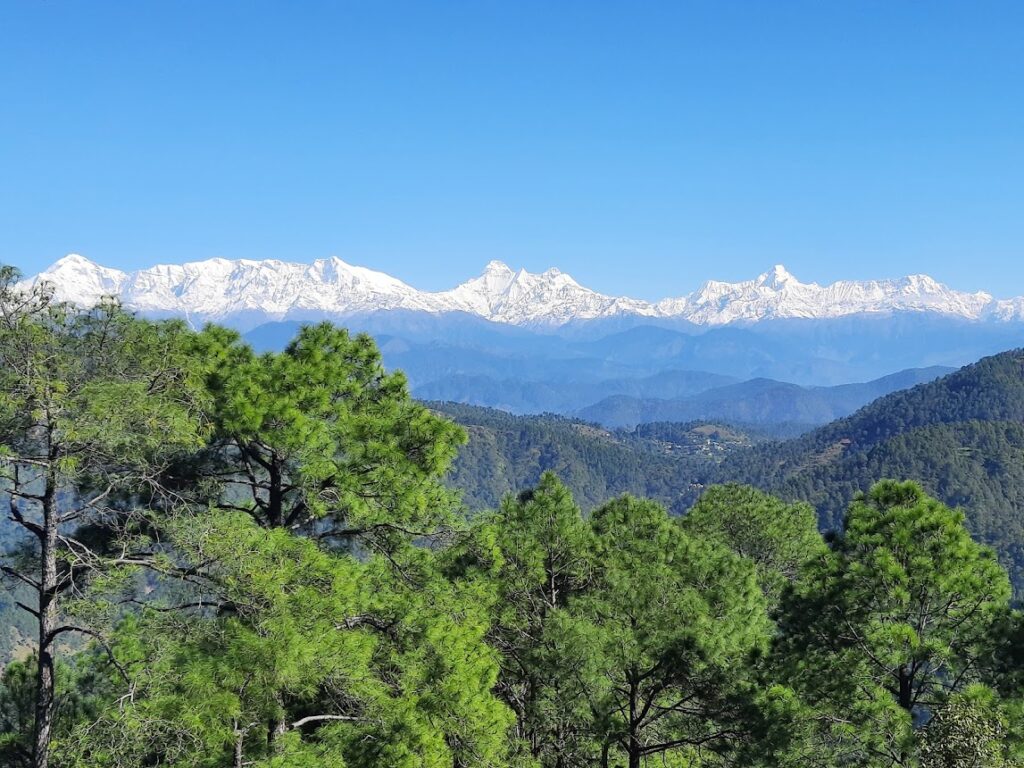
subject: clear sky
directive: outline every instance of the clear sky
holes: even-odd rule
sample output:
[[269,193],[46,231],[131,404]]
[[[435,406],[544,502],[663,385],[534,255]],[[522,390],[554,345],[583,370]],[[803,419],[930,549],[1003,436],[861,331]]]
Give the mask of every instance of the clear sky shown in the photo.
[[924,271],[959,288],[1024,295],[1024,2],[860,0],[658,2],[582,0],[278,2],[0,0],[0,259],[33,273],[72,250],[121,269],[219,256],[307,261],[332,255],[388,272],[424,289],[445,288],[478,271],[493,257],[534,271],[555,265],[597,290],[646,298],[684,293],[708,278],[744,280],[780,261],[803,280],[884,277]]

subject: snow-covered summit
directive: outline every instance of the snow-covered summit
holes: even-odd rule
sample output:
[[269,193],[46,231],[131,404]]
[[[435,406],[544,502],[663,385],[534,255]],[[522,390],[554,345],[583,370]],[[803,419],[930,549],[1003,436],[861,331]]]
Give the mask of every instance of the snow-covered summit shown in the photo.
[[[824,286],[813,283],[802,283],[782,266],[778,265],[752,280],[733,283],[709,281],[692,294],[678,299],[668,299],[655,305],[662,315],[683,317],[693,323],[704,325],[718,325],[778,318],[831,318],[854,314],[917,311],[951,315],[973,320],[983,319],[989,309],[1001,304],[986,292],[966,293],[953,290],[924,275],[915,275],[893,280],[840,281]],[[1005,312],[1005,320],[1024,318],[1022,313]]]
[[60,299],[81,305],[95,304],[102,296],[119,295],[128,276],[122,271],[102,267],[81,255],[72,253],[62,258],[34,278],[34,281],[45,281],[54,285],[58,292]]
[[469,280],[451,290],[436,295],[454,309],[471,312],[493,321],[522,325],[533,324],[561,325],[573,320],[582,320],[623,313],[650,314],[650,307],[647,303],[603,295],[580,285],[570,276],[553,267],[540,274],[534,274],[522,269],[516,272],[500,261],[491,261],[480,276]]
[[499,260],[488,263],[481,274],[445,292],[423,292],[389,275],[333,258],[302,264],[274,260],[214,259],[177,265],[160,265],[131,272],[105,268],[77,254],[70,254],[30,280],[51,282],[58,298],[86,306],[106,295],[117,296],[127,307],[152,316],[185,316],[198,322],[212,320],[245,327],[272,320],[330,318],[397,309],[435,313],[460,312],[507,324],[557,326],[570,322],[625,314],[679,319],[702,325],[748,323],[777,318],[831,318],[861,313],[928,312],[982,321],[1024,321],[1024,297],[998,301],[985,292],[969,293],[954,290],[922,274],[892,280],[840,281],[825,286],[801,282],[779,264],[754,279],[735,283],[708,281],[693,293],[653,303],[602,294],[581,285],[570,276],[554,268],[539,274],[513,269]]

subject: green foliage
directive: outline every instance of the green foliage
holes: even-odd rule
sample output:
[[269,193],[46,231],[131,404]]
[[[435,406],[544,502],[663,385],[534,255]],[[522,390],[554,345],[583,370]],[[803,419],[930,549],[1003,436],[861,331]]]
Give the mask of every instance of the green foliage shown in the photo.
[[0,680],[0,763],[11,768],[30,765],[32,746],[29,736],[32,732],[34,718],[35,692],[32,664],[23,662],[15,662],[6,667]]
[[770,631],[764,599],[757,585],[754,566],[710,541],[690,537],[655,503],[624,497],[595,511],[592,521],[596,539],[595,558],[600,565],[595,588],[581,600],[581,609],[593,624],[601,658],[602,686],[590,694],[605,723],[607,737],[627,755],[632,766],[648,756],[700,748],[715,752],[727,752],[743,729],[742,708],[732,697],[742,691],[752,655],[766,648]]
[[101,305],[92,311],[78,311],[39,300],[18,314],[13,309],[0,329],[0,430],[11,473],[19,455],[38,449],[39,433],[32,430],[41,417],[60,441],[55,447],[62,484],[83,486],[82,491],[111,479],[110,468],[121,469],[144,458],[159,459],[200,445],[204,426],[198,418],[200,385],[187,351],[188,330],[179,322],[151,323],[138,320],[114,305]]
[[803,503],[787,504],[774,497],[747,486],[727,485],[712,487],[705,492],[683,520],[684,529],[694,535],[717,542],[756,565],[758,581],[771,608],[777,605],[785,586],[796,579],[802,565],[825,552],[825,543],[817,528],[817,518],[812,506]]
[[454,502],[438,479],[447,469],[464,437],[458,426],[437,417],[409,398],[403,374],[384,372],[378,350],[369,335],[349,336],[348,332],[326,323],[304,327],[282,353],[257,356],[232,336],[211,328],[203,354],[214,359],[208,378],[213,401],[214,437],[198,475],[226,478],[220,503],[243,509],[264,526],[297,528],[372,539],[375,546],[392,546],[409,531],[428,532],[447,521]]
[[[33,765],[33,748],[32,739],[37,698],[37,661],[33,655],[24,660],[8,664],[0,678],[0,765],[11,768]],[[99,648],[81,651],[59,666],[57,678],[58,715],[56,737],[58,741],[66,737],[77,725],[92,721],[106,702],[97,696],[110,672],[106,654]],[[103,655],[104,663],[99,663],[97,653]]]
[[463,578],[483,575],[491,583],[493,620],[487,639],[500,654],[501,672],[496,691],[516,715],[516,749],[544,765],[573,765],[592,749],[589,715],[578,677],[588,675],[587,662],[575,618],[565,610],[570,600],[584,590],[590,582],[593,569],[590,531],[567,488],[551,473],[544,474],[538,487],[515,498],[507,497],[498,512],[478,519],[468,539],[448,554],[451,571]]
[[622,758],[632,765],[657,756],[670,764],[696,758],[699,749],[709,754],[738,752],[744,740],[753,741],[757,713],[744,696],[752,679],[754,656],[766,648],[770,634],[765,602],[758,587],[754,565],[708,540],[687,535],[659,504],[625,497],[607,504],[585,522],[563,483],[547,473],[536,488],[515,499],[507,498],[498,512],[478,519],[468,540],[450,553],[452,571],[464,575],[486,574],[493,584],[495,621],[488,637],[503,659],[498,691],[516,714],[519,750],[544,766],[581,766]]
[[826,741],[864,755],[885,756],[881,764],[903,764],[913,747],[912,725],[937,711],[982,674],[981,666],[990,658],[993,629],[1009,603],[1009,582],[990,550],[973,542],[964,527],[963,515],[926,496],[915,483],[882,482],[851,506],[842,533],[827,556],[812,561],[783,605],[780,650],[787,678],[817,710],[819,717],[830,723]]
[[999,703],[989,690],[976,686],[952,698],[946,704],[929,722],[920,734],[920,768],[1001,768],[1015,764],[1008,761],[1008,731],[1006,717],[1000,710]]
[[121,624],[114,651],[129,674],[111,696],[122,704],[108,707],[99,721],[85,724],[61,745],[62,763],[78,766],[144,766],[161,759],[167,765],[196,767],[228,764],[237,749],[247,762],[270,765],[297,763],[313,754],[336,755],[340,765],[448,765],[476,754],[497,764],[502,759],[510,714],[489,694],[498,673],[494,654],[482,641],[488,621],[474,584],[452,585],[435,571],[429,551],[419,551],[403,572],[416,580],[413,589],[382,558],[362,561],[349,555],[323,551],[315,543],[279,529],[266,530],[242,513],[221,513],[182,523],[174,538],[181,550],[215,564],[205,575],[219,590],[210,596],[215,615],[182,614],[157,604]]
[[97,629],[73,615],[74,601],[85,606],[90,583],[107,577],[109,571],[134,560],[129,554],[138,539],[145,538],[147,511],[136,515],[142,504],[164,506],[159,476],[179,455],[201,447],[206,431],[202,379],[190,353],[190,331],[180,322],[152,323],[141,321],[108,302],[87,311],[54,302],[46,285],[23,290],[16,286],[17,273],[0,267],[0,489],[10,517],[22,533],[0,551],[0,572],[26,596],[18,605],[34,618],[35,704],[31,765],[47,768],[58,704],[57,660],[65,634],[98,635]]
[[209,327],[193,343],[210,392],[213,429],[207,446],[168,472],[190,510],[159,521],[159,533],[167,554],[150,568],[161,575],[143,609],[120,624],[113,653],[126,674],[112,684],[111,702],[99,720],[83,725],[61,743],[60,758],[69,765],[144,766],[156,762],[198,768],[223,764],[291,765],[314,759],[328,764],[417,766],[496,765],[503,763],[512,715],[491,693],[497,677],[496,655],[483,641],[489,617],[476,580],[452,583],[436,568],[434,553],[415,542],[452,522],[453,497],[440,480],[463,433],[409,399],[402,376],[383,372],[373,342],[327,325],[304,328],[284,353],[255,356],[232,333]]

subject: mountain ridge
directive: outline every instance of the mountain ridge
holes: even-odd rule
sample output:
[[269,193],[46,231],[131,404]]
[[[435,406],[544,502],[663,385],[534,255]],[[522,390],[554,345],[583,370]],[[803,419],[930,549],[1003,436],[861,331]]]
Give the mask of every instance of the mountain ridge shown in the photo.
[[642,397],[625,394],[615,394],[577,411],[572,415],[585,421],[596,422],[607,428],[633,428],[640,424],[658,422],[715,421],[730,424],[741,423],[763,427],[780,423],[803,424],[808,430],[851,414],[860,408],[885,395],[931,381],[954,372],[955,368],[940,366],[904,370],[869,381],[826,387],[807,387],[763,377],[711,387],[695,393],[674,398]]
[[58,298],[80,305],[90,305],[106,294],[116,296],[129,308],[149,316],[183,316],[194,322],[216,321],[247,329],[268,321],[334,319],[375,311],[408,310],[435,314],[464,313],[499,324],[559,328],[575,322],[628,316],[686,322],[703,328],[792,318],[825,319],[861,314],[930,313],[983,322],[1024,321],[1024,297],[997,299],[987,292],[958,292],[923,274],[888,280],[838,281],[825,286],[801,282],[779,264],[754,279],[732,283],[710,280],[691,293],[654,302],[603,294],[585,287],[556,267],[539,274],[516,270],[499,261],[490,261],[481,274],[445,291],[421,291],[392,276],[333,257],[306,264],[275,260],[213,259],[177,265],[159,265],[130,272],[106,268],[78,254],[70,254],[22,284],[51,283]]

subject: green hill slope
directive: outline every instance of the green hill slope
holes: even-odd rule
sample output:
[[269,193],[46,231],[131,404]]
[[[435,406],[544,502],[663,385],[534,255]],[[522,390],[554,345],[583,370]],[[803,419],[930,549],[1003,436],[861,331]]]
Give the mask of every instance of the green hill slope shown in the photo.
[[1024,350],[1015,350],[984,359],[938,380],[883,397],[851,415],[795,439],[773,445],[757,446],[730,456],[708,474],[708,482],[737,481],[757,486],[789,498],[809,501],[817,507],[824,527],[837,527],[851,498],[880,478],[908,478],[917,480],[946,503],[963,507],[974,535],[997,549],[1003,562],[1010,568],[1019,593],[1024,587]]
[[682,511],[699,489],[698,482],[725,456],[764,438],[733,428],[699,423],[650,426],[639,432],[612,431],[583,422],[554,415],[516,416],[492,409],[449,403],[429,403],[430,407],[463,425],[469,436],[469,443],[461,449],[448,481],[463,492],[464,501],[471,510],[494,507],[506,493],[515,493],[535,485],[544,471],[555,471],[570,488],[579,504],[586,510],[624,492],[657,499],[673,510]]

